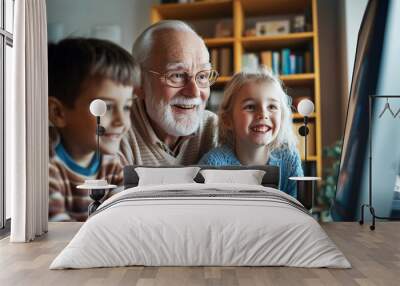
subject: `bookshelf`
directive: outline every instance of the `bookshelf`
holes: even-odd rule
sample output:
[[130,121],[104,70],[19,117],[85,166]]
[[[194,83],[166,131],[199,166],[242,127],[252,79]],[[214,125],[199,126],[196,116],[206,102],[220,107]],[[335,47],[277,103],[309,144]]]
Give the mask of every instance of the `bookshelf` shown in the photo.
[[[197,30],[196,23],[200,21],[216,21],[220,19],[227,19],[231,21],[232,31],[231,35],[226,37],[213,37],[209,35],[204,35],[199,31],[209,49],[230,48],[232,52],[232,71],[230,75],[220,76],[213,88],[221,91],[233,73],[242,70],[242,57],[246,52],[259,53],[264,50],[295,49],[303,49],[309,51],[313,67],[312,71],[281,75],[280,78],[283,82],[289,94],[295,101],[301,99],[303,91],[307,91],[307,95],[315,103],[315,111],[309,119],[313,127],[312,137],[308,140],[312,144],[308,159],[313,175],[322,176],[321,108],[320,91],[319,47],[318,30],[317,0],[204,0],[191,3],[184,3],[162,4],[153,6],[151,12],[151,19],[152,23],[165,19],[179,19],[187,22]],[[260,36],[244,34],[253,18],[254,19],[265,17],[279,17],[288,15],[308,15],[308,27],[304,31]],[[294,113],[293,118],[295,125],[301,122],[302,118],[298,113]]]

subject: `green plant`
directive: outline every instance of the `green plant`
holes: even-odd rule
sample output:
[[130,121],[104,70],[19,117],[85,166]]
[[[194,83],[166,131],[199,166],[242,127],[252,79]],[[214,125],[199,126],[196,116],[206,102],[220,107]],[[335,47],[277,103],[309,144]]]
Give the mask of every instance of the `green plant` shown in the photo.
[[340,164],[340,160],[342,145],[342,140],[338,140],[332,145],[324,148],[324,155],[327,159],[327,166],[324,170],[324,175],[322,184],[318,196],[318,203],[324,207],[324,209],[329,209],[332,201],[336,194],[336,188],[339,171]]

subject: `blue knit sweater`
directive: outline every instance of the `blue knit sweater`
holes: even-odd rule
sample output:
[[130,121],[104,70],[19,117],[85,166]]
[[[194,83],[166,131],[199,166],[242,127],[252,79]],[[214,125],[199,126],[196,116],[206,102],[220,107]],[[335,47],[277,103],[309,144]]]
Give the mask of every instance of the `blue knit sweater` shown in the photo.
[[[296,198],[296,182],[288,179],[289,177],[296,176],[303,176],[303,172],[301,164],[301,160],[297,150],[281,149],[273,151],[270,155],[269,160],[265,163],[268,165],[279,166],[280,172],[279,189],[288,194]],[[231,148],[224,145],[225,146],[218,147],[211,150],[200,159],[199,164],[204,165],[222,166],[227,165],[242,165]]]

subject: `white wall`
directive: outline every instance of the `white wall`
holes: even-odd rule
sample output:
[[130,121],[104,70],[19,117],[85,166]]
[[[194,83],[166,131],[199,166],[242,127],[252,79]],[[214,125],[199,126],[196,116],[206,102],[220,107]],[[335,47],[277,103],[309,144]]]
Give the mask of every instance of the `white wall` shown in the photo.
[[50,30],[55,28],[62,32],[63,38],[69,36],[93,36],[93,28],[98,25],[119,25],[121,33],[121,41],[119,44],[127,50],[131,51],[133,42],[142,30],[150,24],[150,9],[153,4],[158,4],[159,0],[65,0],[47,0],[47,17]]

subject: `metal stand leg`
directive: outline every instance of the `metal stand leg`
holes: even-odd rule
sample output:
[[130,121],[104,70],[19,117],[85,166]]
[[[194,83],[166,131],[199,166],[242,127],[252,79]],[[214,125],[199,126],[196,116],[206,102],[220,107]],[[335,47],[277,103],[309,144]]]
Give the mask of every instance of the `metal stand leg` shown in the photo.
[[367,204],[363,204],[361,207],[361,217],[359,222],[362,226],[364,222],[364,207],[365,207],[369,208],[371,216],[372,216],[372,225],[370,225],[370,230],[375,230],[375,221],[376,217],[374,208],[371,205]]

